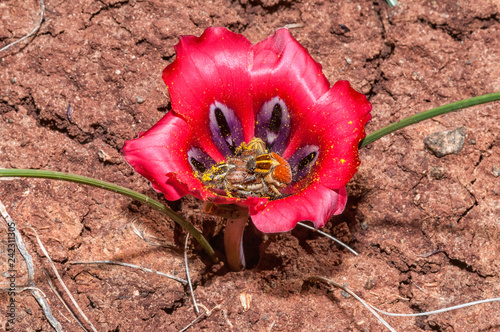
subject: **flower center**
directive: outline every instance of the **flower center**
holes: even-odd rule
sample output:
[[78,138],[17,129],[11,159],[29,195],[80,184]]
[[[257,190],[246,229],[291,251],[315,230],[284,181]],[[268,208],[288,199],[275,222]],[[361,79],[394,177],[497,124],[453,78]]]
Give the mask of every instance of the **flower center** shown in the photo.
[[292,173],[291,168],[288,162],[278,154],[274,152],[268,152],[266,145],[260,138],[255,138],[247,144],[243,142],[240,146],[235,149],[235,154],[230,157],[225,161],[217,164],[206,170],[201,176],[202,182],[207,186],[215,189],[224,191],[227,196],[232,197],[246,198],[251,196],[262,197],[268,197],[274,199],[281,197],[283,195],[279,188],[284,188],[292,182]]

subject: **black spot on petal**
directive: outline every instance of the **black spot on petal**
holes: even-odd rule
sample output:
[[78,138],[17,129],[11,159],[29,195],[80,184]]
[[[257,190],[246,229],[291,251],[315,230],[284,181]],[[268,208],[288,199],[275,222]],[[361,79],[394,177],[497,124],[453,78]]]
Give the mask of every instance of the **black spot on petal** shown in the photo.
[[300,161],[297,166],[297,171],[300,171],[308,166],[315,158],[317,154],[317,152],[313,152],[309,154],[301,160]]
[[276,103],[273,108],[273,109],[270,120],[269,127],[268,127],[270,131],[277,134],[279,132],[281,125],[282,120],[283,112],[281,105],[278,103]]
[[204,164],[192,157],[191,156],[190,161],[189,159],[190,163],[195,170],[201,173],[204,173],[207,169]]
[[218,125],[220,129],[221,134],[223,138],[227,138],[227,137],[231,136],[231,129],[226,119],[224,114],[221,109],[217,107],[214,111],[216,120]]

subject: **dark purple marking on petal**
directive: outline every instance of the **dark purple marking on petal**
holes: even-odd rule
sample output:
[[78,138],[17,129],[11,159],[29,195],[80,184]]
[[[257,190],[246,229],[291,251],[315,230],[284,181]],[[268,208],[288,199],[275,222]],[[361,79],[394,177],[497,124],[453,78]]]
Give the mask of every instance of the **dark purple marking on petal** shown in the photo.
[[308,145],[299,149],[290,157],[288,161],[292,170],[292,183],[296,182],[302,179],[309,174],[312,168],[315,164],[317,160],[319,153],[319,147],[314,145]]
[[234,154],[237,147],[244,142],[243,129],[240,121],[233,110],[227,106],[217,101],[216,101],[210,105],[209,116],[209,124],[213,139],[218,148],[226,157]]
[[201,173],[205,172],[206,170],[212,168],[210,167],[216,164],[216,163],[208,154],[201,149],[196,147],[191,147],[187,154],[188,156],[188,161],[194,171]]
[[266,144],[268,150],[281,154],[284,152],[290,133],[290,114],[284,101],[278,97],[275,97],[263,104],[257,115],[256,122],[256,137],[261,138]]

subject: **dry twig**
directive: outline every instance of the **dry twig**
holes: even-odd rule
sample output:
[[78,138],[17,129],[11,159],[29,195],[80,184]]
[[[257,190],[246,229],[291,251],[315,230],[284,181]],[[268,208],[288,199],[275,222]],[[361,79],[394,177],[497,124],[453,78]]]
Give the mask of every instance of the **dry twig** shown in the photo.
[[[48,297],[46,295],[40,288],[36,287],[30,287],[32,286],[25,287],[21,287],[17,286],[14,290],[14,292],[20,293],[26,290],[35,290],[41,293],[44,297]],[[12,291],[10,287],[0,287],[0,290],[5,292]]]
[[87,317],[78,304],[69,290],[66,286],[59,274],[53,262],[47,252],[36,231],[33,227],[28,225],[28,226],[34,233],[38,243],[41,249],[45,256],[48,260],[50,265],[58,280],[64,290],[71,300],[74,306],[75,306],[79,313],[91,327],[93,331],[97,332],[97,331],[91,322]]
[[[339,288],[343,290],[353,296],[372,312],[377,318],[381,322],[391,331],[395,331],[392,327],[383,320],[376,312],[389,316],[404,317],[409,317],[426,316],[463,308],[470,306],[486,303],[500,301],[500,298],[494,298],[470,302],[454,306],[436,310],[432,311],[418,313],[406,314],[391,313],[379,309],[363,300],[348,288],[331,280],[324,277],[318,276],[311,276],[306,279],[312,281],[318,281],[327,283]],[[410,300],[400,297],[398,298],[405,300]]]
[[327,278],[319,276],[311,276],[306,279],[309,281],[318,281],[330,284],[343,290],[351,295],[363,304],[378,320],[392,332],[396,332],[396,330],[389,325],[373,308],[370,304],[367,303],[353,292],[345,286]]
[[298,226],[299,225],[314,231],[330,239],[349,250],[350,251],[355,255],[356,255],[357,257],[358,253],[342,242],[334,237],[324,232],[301,222],[298,222]]
[[136,226],[135,220],[131,222],[133,232],[139,237],[149,244],[153,246],[164,247],[176,247],[176,245],[172,243],[167,242],[155,236],[151,235],[147,233],[147,229],[144,225],[143,227],[141,222],[137,225]]
[[25,36],[16,41],[11,43],[0,49],[0,53],[1,52],[8,49],[12,46],[22,41],[23,40],[28,38],[38,31],[42,23],[45,11],[45,7],[44,2],[43,0],[40,0],[40,8],[41,6],[40,16],[39,20],[37,24],[31,32]]
[[15,236],[15,240],[16,246],[18,250],[23,257],[26,263],[28,271],[28,283],[31,288],[31,293],[37,301],[42,309],[47,319],[53,328],[57,331],[62,331],[62,327],[60,323],[55,318],[52,313],[49,305],[46,299],[38,293],[38,289],[34,282],[34,268],[33,261],[31,255],[27,251],[23,240],[17,228],[16,224],[12,218],[11,218],[2,202],[0,200],[0,213],[6,222],[8,227],[13,230]]
[[204,312],[199,315],[190,323],[185,327],[178,332],[183,332],[187,330],[189,328],[194,324],[199,321],[202,317],[206,315],[206,313]]
[[186,272],[186,276],[190,290],[194,306],[196,313],[199,314],[199,310],[197,305],[193,290],[192,285],[190,278],[188,265],[187,250],[188,244],[189,234],[186,235],[184,255]]
[[[44,271],[48,284],[52,291],[64,306],[73,318],[80,326],[83,330],[87,332],[88,331],[74,314],[59,293],[55,288],[48,273],[45,269],[42,270]],[[67,318],[60,312],[60,313],[68,322],[72,322]]]
[[202,304],[198,304],[199,306],[205,310],[202,314],[198,315],[194,320],[181,330],[178,332],[183,332],[200,320],[203,316],[208,317],[210,317],[213,312],[213,311],[221,309],[221,307],[224,301],[223,301],[210,310],[204,305]]
[[123,266],[137,269],[141,270],[145,272],[157,274],[163,276],[165,276],[172,279],[184,284],[186,284],[189,282],[187,280],[165,273],[147,268],[139,266],[132,264],[115,261],[92,261],[88,262],[80,261],[71,261],[68,263],[73,264],[106,264]]

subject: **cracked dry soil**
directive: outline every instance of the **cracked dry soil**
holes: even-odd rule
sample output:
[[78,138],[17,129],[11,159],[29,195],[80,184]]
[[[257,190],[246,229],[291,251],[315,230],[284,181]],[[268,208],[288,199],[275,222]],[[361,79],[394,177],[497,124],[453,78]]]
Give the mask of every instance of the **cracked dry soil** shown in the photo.
[[[225,26],[257,43],[285,24],[300,23],[304,25],[291,31],[321,65],[330,82],[346,78],[373,103],[373,119],[366,129],[368,133],[420,111],[473,96],[500,91],[500,7],[497,0],[457,1],[401,0],[400,6],[390,9],[384,1],[326,1],[250,0],[176,1],[88,0],[62,1],[46,0],[46,16],[36,36],[0,54],[0,167],[45,169],[75,173],[113,182],[160,199],[146,181],[132,171],[119,155],[124,141],[149,128],[171,109],[160,72],[174,59],[174,47],[180,34],[200,35],[207,26]],[[191,331],[384,331],[383,327],[360,303],[336,289],[306,280],[309,276],[323,276],[347,285],[361,297],[387,311],[406,313],[426,311],[480,299],[500,297],[500,178],[500,105],[497,101],[419,123],[375,142],[361,151],[362,165],[348,188],[350,199],[345,213],[331,220],[323,230],[343,240],[361,254],[356,257],[324,238],[304,228],[264,238],[249,226],[246,242],[251,268],[241,273],[229,273],[224,264],[212,265],[194,241],[190,244],[189,261],[196,298],[201,304],[214,311],[192,327]],[[35,284],[46,293],[53,312],[66,331],[80,330],[50,289],[43,270],[50,268],[26,223],[35,227],[72,294],[98,331],[179,331],[196,317],[187,287],[167,278],[119,266],[71,265],[71,261],[111,260],[124,261],[183,277],[183,230],[158,213],[118,195],[85,186],[41,179],[0,179],[0,199],[16,222],[35,261]],[[414,318],[385,318],[398,331],[500,331],[500,303],[491,303],[437,315]],[[0,3],[0,43],[1,47],[29,32],[39,19],[39,1],[8,0]],[[1,329],[16,331],[52,331],[35,299],[27,291],[17,294],[17,324],[8,328],[5,321],[7,294],[0,292]],[[169,204],[201,229],[222,257],[222,220],[201,215],[199,202],[189,198]],[[423,141],[431,133],[465,127],[466,137],[462,151],[439,158],[425,149]],[[133,222],[169,243],[166,247],[152,247],[132,233]],[[7,226],[0,222],[0,269],[7,271]],[[18,255],[18,285],[26,284],[27,269]],[[240,299],[242,292],[251,296],[249,307],[243,308]],[[71,103],[71,119],[66,115]]]

